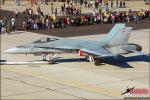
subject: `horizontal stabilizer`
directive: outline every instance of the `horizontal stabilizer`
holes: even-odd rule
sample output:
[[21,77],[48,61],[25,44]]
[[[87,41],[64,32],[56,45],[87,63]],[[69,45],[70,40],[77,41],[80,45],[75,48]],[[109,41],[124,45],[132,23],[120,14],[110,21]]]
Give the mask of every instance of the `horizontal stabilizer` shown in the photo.
[[134,50],[127,48],[123,48],[124,50],[129,51],[133,53],[135,53],[139,55],[149,55],[144,53],[145,52]]

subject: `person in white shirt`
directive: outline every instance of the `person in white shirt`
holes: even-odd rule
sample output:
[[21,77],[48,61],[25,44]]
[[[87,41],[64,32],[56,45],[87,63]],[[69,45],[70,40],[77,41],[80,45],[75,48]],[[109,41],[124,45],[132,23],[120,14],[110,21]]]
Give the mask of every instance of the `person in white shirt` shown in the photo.
[[15,11],[15,17],[18,18],[18,16],[19,12],[17,8]]
[[96,16],[96,13],[94,9],[92,13],[93,13],[93,16]]
[[15,31],[15,18],[12,18],[11,21],[12,27],[12,31]]

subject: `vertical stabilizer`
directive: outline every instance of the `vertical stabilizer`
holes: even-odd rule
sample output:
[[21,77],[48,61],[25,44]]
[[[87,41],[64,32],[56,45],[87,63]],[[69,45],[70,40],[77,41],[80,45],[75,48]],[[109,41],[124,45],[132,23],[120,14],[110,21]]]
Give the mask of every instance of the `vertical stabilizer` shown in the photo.
[[121,45],[127,43],[129,39],[129,36],[132,30],[132,27],[125,27],[125,24],[116,24],[108,34],[105,39],[107,45],[110,46],[117,45]]

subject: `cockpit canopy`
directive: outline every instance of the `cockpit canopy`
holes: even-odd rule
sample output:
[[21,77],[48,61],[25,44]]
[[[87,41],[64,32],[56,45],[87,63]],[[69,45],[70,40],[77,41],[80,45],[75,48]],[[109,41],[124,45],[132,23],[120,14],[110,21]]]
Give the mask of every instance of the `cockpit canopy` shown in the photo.
[[55,41],[60,39],[56,38],[42,38],[42,39],[32,42],[33,43],[43,43]]

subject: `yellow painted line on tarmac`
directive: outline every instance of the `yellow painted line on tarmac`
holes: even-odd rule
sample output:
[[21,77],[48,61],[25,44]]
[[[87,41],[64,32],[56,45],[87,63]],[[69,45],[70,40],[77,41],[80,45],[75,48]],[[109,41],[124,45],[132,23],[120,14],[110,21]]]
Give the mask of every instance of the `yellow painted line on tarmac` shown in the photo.
[[123,97],[120,95],[122,91],[119,91],[115,89],[116,90],[108,88],[104,87],[106,88],[99,86],[97,86],[93,84],[83,83],[85,82],[79,82],[71,80],[65,79],[61,79],[63,78],[55,75],[45,74],[44,73],[40,75],[38,71],[38,73],[34,71],[29,70],[25,70],[24,68],[24,70],[20,70],[20,68],[13,68],[15,67],[11,68],[9,67],[4,69],[7,69],[5,70],[11,71],[15,73],[26,75],[28,75],[33,76],[33,77],[42,79],[51,81],[64,84],[71,86],[73,86],[81,89],[88,90],[88,91],[102,94],[114,97]]

